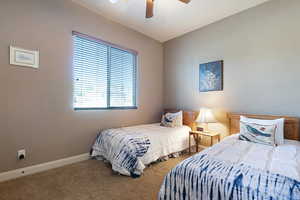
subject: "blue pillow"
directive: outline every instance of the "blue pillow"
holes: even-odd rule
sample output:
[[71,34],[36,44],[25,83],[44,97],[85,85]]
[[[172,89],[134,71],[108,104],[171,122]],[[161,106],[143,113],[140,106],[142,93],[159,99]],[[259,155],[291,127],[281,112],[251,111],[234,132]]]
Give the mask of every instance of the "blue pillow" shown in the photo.
[[275,134],[277,126],[275,125],[264,125],[252,123],[242,122],[241,120],[240,125],[240,132],[239,139],[242,140],[250,142],[262,144],[267,145],[275,146]]
[[180,112],[174,113],[166,113],[166,114],[162,116],[161,125],[161,126],[170,127],[181,127],[183,124],[183,115],[181,110]]

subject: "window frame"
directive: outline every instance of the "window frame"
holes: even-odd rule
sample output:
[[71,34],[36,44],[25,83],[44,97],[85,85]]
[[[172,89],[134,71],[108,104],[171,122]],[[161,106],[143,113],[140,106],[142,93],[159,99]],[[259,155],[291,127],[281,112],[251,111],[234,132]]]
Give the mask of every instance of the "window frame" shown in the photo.
[[[135,76],[133,82],[134,87],[133,88],[133,106],[117,106],[119,107],[111,106],[110,103],[111,99],[110,98],[110,80],[111,82],[109,75],[107,76],[109,77],[107,81],[108,82],[107,87],[107,107],[85,107],[87,108],[82,107],[78,108],[79,107],[74,107],[74,101],[75,95],[74,97],[75,86],[74,81],[75,83],[75,78],[73,74],[73,98],[72,100],[73,104],[73,108],[75,111],[86,110],[123,110],[138,109],[138,103],[137,99],[138,93],[138,52],[134,50],[127,48],[99,39],[95,37],[84,34],[76,31],[72,31],[72,38],[77,37],[78,37],[95,42],[99,43],[108,47],[108,72],[111,68],[110,66],[111,48],[113,48],[133,54],[134,58],[133,62],[134,66],[134,72],[133,72]],[[72,61],[72,65],[73,73],[74,75],[74,65]],[[73,49],[73,57],[74,55],[74,47]],[[73,41],[73,46],[74,44],[74,39]]]

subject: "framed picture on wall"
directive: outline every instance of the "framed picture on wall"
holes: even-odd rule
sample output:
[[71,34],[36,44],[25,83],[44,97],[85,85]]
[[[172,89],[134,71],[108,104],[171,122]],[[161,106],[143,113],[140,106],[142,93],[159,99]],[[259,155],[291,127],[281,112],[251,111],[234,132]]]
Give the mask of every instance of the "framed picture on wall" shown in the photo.
[[200,92],[218,91],[222,91],[223,89],[223,60],[219,61],[211,62],[208,63],[202,64],[200,64],[199,69],[199,84]]
[[26,66],[24,67],[38,68],[39,66],[39,52],[37,51],[28,50],[12,46],[10,46],[10,63],[11,65]]

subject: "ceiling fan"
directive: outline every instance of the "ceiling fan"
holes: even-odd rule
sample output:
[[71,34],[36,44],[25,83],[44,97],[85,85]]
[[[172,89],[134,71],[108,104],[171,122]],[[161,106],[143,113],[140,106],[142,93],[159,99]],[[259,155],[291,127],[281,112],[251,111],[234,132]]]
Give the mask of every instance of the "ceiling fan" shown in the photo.
[[[154,0],[146,0],[146,18],[150,18],[153,17],[153,10],[154,4]],[[188,3],[192,0],[178,0],[180,1],[187,4]]]
[[[146,18],[150,18],[153,17],[154,0],[146,0]],[[187,4],[188,3],[192,0],[178,0],[180,1]],[[111,3],[115,3],[119,1],[117,0],[110,0]]]

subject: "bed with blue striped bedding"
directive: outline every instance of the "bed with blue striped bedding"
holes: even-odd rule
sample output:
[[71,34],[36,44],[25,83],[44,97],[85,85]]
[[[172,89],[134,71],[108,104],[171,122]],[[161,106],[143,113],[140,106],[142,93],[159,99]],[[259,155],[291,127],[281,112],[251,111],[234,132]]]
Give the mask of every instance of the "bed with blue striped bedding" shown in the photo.
[[220,143],[197,154],[183,161],[170,171],[165,178],[160,190],[158,199],[163,200],[300,200],[300,142],[294,141],[286,141],[284,145],[275,147],[238,140],[238,135],[229,137]]
[[150,124],[104,130],[98,134],[91,151],[91,157],[101,160],[105,160],[111,163],[113,171],[117,172],[123,175],[134,177],[138,177],[142,174],[145,167],[155,161],[173,154],[184,150],[188,148],[188,136],[190,129],[189,127],[185,126],[173,128],[160,126],[160,123]]
[[139,161],[139,158],[143,156],[148,150],[150,146],[150,139],[144,136],[137,134],[131,134],[129,135],[121,129],[108,129],[98,134],[98,135],[92,149],[92,157],[102,156],[104,158],[111,161],[112,166],[113,170],[134,177],[140,176],[143,171],[144,167]]

